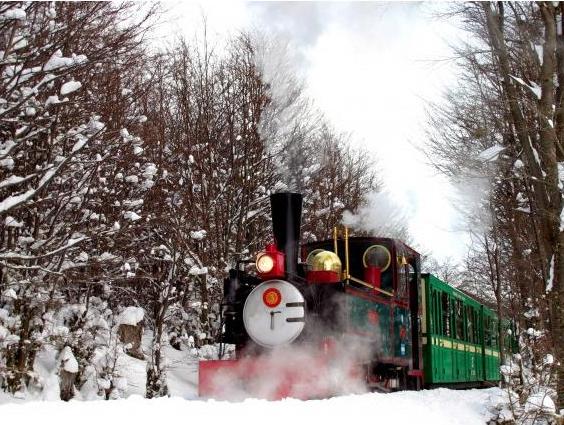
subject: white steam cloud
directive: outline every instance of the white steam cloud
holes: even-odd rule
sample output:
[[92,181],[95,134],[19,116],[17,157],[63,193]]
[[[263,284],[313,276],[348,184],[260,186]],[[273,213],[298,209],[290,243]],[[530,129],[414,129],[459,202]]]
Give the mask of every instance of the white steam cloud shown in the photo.
[[375,236],[396,238],[406,240],[408,237],[408,220],[402,209],[394,200],[391,194],[387,192],[371,192],[366,195],[364,204],[354,212],[346,210],[343,214],[342,223],[347,226],[359,231],[365,231]]
[[342,293],[336,293],[329,299],[317,300],[327,305],[330,317],[322,318],[314,314],[306,315],[305,339],[300,342],[257,353],[252,345],[237,353],[238,360],[221,362],[221,367],[200,379],[200,386],[205,380],[205,389],[200,393],[205,397],[234,401],[238,401],[250,398],[259,398],[273,400],[289,397],[306,400],[324,398],[348,394],[357,394],[367,392],[366,367],[376,360],[382,350],[382,339],[379,326],[373,327],[361,336],[353,332],[351,328],[349,296]]
[[277,187],[276,190],[301,190],[303,169],[307,166],[304,153],[304,141],[310,125],[311,117],[310,102],[304,94],[304,84],[294,47],[283,37],[269,37],[265,35],[255,34],[255,40],[257,47],[256,63],[266,84],[268,84],[270,100],[260,118],[259,132],[269,152],[278,159],[275,163],[283,179],[281,183],[285,187]]
[[234,401],[241,401],[248,398],[258,398],[272,400],[289,397],[306,400],[348,394],[367,392],[364,373],[357,359],[354,345],[334,344],[321,349],[303,345],[282,347],[258,356],[241,357],[238,361],[226,361],[223,367],[213,373],[208,385],[211,390],[210,398]]

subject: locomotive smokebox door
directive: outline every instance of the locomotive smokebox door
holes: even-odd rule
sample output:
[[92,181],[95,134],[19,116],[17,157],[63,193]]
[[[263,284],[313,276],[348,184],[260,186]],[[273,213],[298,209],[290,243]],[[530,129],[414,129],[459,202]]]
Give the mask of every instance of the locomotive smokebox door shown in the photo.
[[295,286],[288,282],[280,280],[270,280],[256,287],[248,296],[243,311],[243,319],[247,332],[253,341],[264,347],[273,348],[288,344],[297,338],[301,333],[305,324],[305,301],[302,294]]

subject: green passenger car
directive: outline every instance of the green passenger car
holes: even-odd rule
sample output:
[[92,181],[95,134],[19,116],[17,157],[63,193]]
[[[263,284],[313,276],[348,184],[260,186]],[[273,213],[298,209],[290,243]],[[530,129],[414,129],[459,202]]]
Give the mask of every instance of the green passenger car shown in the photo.
[[422,274],[422,329],[425,385],[462,384],[475,385],[489,381],[494,382],[500,380],[500,349],[497,334],[498,318],[494,312],[470,297],[430,274]]

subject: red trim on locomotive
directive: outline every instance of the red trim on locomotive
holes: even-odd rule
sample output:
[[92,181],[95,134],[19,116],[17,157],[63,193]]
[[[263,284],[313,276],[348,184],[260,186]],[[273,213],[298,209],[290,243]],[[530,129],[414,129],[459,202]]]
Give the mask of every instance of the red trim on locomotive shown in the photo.
[[364,268],[364,281],[370,284],[374,287],[376,288],[380,288],[381,286],[381,268],[372,266],[368,266]]
[[262,272],[257,268],[257,273],[261,279],[266,280],[277,278],[284,278],[285,274],[285,256],[283,252],[278,251],[275,244],[267,244],[265,251],[260,252],[257,256],[257,265],[261,256],[269,256],[273,262],[273,266],[271,270],[266,272]]
[[306,274],[306,278],[309,283],[324,284],[332,284],[340,282],[341,280],[339,273],[332,271],[327,271],[308,271]]

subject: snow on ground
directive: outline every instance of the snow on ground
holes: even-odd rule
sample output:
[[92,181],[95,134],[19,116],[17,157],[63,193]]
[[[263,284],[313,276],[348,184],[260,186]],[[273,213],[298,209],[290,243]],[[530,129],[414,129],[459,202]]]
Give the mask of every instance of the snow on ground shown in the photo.
[[[189,400],[196,399],[198,396],[197,384],[198,380],[198,358],[191,354],[188,350],[184,351],[180,351],[168,346],[165,349],[165,357],[168,364],[167,373],[167,379],[169,390],[172,396],[177,396]],[[127,377],[127,395],[145,395],[146,373],[146,361],[141,360],[125,355],[119,358],[117,367],[121,375]],[[149,353],[149,346],[152,336],[150,333],[145,333],[143,337],[143,352]]]
[[127,399],[112,401],[31,402],[23,404],[8,404],[0,406],[0,414],[3,423],[15,423],[25,417],[27,423],[55,424],[59,425],[72,424],[79,418],[81,424],[117,423],[123,421],[138,425],[168,423],[195,423],[201,421],[208,423],[243,424],[248,425],[269,423],[269,425],[295,423],[337,423],[342,421],[362,423],[368,421],[374,423],[400,425],[404,424],[461,425],[483,425],[489,417],[485,408],[490,397],[501,390],[495,389],[485,390],[471,390],[461,391],[442,389],[417,392],[401,392],[389,394],[371,394],[346,396],[323,400],[302,401],[290,399],[274,402],[252,399],[240,403],[188,400],[178,397],[148,400],[134,394]]
[[[186,346],[181,352],[167,345],[165,353],[168,364],[167,377],[171,397],[150,400],[143,398],[145,384],[146,362],[126,355],[119,357],[117,366],[121,375],[127,377],[127,398],[109,401],[101,400],[88,401],[74,400],[69,402],[55,401],[58,397],[58,386],[56,352],[42,353],[39,372],[46,386],[42,394],[27,394],[26,400],[16,398],[0,391],[0,423],[19,423],[23,417],[26,423],[40,423],[44,425],[55,425],[75,424],[78,417],[81,425],[95,424],[132,423],[136,425],[168,423],[196,423],[200,421],[233,425],[308,423],[368,422],[381,424],[484,425],[491,416],[487,409],[504,397],[503,391],[497,388],[482,390],[458,390],[439,389],[416,392],[400,392],[389,394],[367,394],[343,396],[324,400],[303,401],[292,399],[271,402],[263,400],[249,399],[242,402],[232,402],[209,400],[197,400],[198,359]],[[151,333],[143,335],[143,350],[147,355],[151,341]]]

